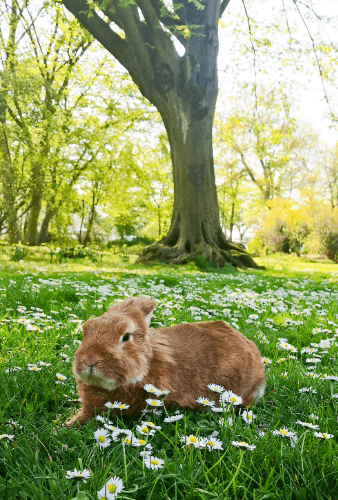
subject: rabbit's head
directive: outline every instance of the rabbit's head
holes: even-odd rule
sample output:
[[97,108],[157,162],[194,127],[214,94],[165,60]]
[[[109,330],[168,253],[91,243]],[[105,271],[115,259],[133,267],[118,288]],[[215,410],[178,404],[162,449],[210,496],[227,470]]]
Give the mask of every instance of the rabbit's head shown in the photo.
[[92,318],[86,321],[83,326],[83,341],[75,353],[73,368],[74,375],[86,384],[98,386],[111,391],[119,387],[138,382],[148,373],[153,352],[147,333],[153,310],[156,304],[154,300],[142,297],[131,297],[113,306],[104,314],[96,318]]

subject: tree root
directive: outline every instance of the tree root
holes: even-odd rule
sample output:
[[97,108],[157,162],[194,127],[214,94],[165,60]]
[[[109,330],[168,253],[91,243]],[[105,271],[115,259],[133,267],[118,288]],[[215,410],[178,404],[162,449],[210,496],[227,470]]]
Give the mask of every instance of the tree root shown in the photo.
[[161,260],[167,264],[174,264],[179,265],[186,264],[190,261],[195,261],[198,256],[202,256],[210,262],[217,268],[222,268],[228,263],[232,264],[234,267],[244,269],[250,268],[259,269],[265,269],[261,266],[258,266],[252,258],[241,245],[227,242],[227,250],[223,249],[217,246],[212,246],[205,243],[196,245],[192,252],[187,252],[183,250],[176,245],[172,247],[168,246],[161,242],[157,242],[149,246],[145,247],[136,262],[146,264],[157,260]]

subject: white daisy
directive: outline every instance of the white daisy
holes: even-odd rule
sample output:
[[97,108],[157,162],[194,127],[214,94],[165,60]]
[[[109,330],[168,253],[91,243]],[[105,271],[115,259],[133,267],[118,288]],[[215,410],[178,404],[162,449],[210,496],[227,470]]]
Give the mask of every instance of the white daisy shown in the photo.
[[220,395],[220,399],[223,403],[225,402],[230,403],[234,405],[238,405],[242,404],[242,397],[238,396],[234,393],[231,391],[225,391]]
[[60,373],[56,373],[56,378],[57,376],[58,380],[62,381],[67,380],[67,377]]
[[86,483],[88,478],[90,478],[90,471],[87,469],[82,470],[84,471],[79,471],[76,469],[72,470],[74,471],[67,471],[65,477],[66,475],[66,479],[78,478],[83,480],[84,483]]
[[159,468],[163,468],[164,462],[164,460],[150,455],[148,455],[144,457],[143,461],[145,466],[150,469],[155,470],[156,470]]
[[99,428],[101,429],[97,429],[94,433],[94,436],[100,449],[103,449],[107,447],[111,444],[111,439],[108,430],[104,429],[105,428]]
[[163,401],[160,400],[146,399],[146,403],[152,406],[158,407],[159,406],[163,406]]
[[133,436],[132,439],[132,446],[137,446],[137,447],[146,445],[147,443],[147,441],[146,440],[142,438],[138,438],[135,436]]
[[14,439],[14,435],[6,434],[0,434],[0,439],[14,440],[12,439]]
[[145,390],[150,393],[152,393],[156,395],[157,397],[160,390],[156,388],[153,384],[147,384],[142,388]]
[[164,418],[164,422],[166,423],[170,423],[175,422],[179,420],[185,416],[183,414],[179,414],[177,415],[172,415],[174,416]]
[[117,428],[112,434],[111,436],[114,441],[118,441],[118,440],[122,441],[126,444],[131,444],[132,440],[132,439],[134,435],[132,431],[128,429],[121,429]]
[[210,401],[208,400],[210,399],[206,398],[199,397],[196,401],[201,404],[205,406],[214,406],[215,404],[215,402],[214,401]]
[[51,364],[50,363],[42,362],[44,361],[40,361],[38,362],[40,366],[51,366]]
[[32,364],[28,364],[27,366],[28,370],[33,371],[39,371],[43,369],[39,367],[36,366],[38,365]]
[[311,385],[309,388],[304,387],[304,388],[299,389],[299,393],[303,393],[308,392],[317,393],[317,392],[314,388],[313,390]]
[[222,443],[222,441],[221,441],[213,436],[214,435],[212,435],[207,438],[205,445],[205,446],[208,450],[209,451],[213,451],[211,450],[218,449],[223,450]]
[[315,437],[323,439],[329,439],[334,437],[334,435],[325,433],[317,432],[315,432],[314,435]]
[[103,487],[98,491],[97,490],[97,495],[99,500],[114,500],[116,497],[124,488],[122,479],[119,478],[115,476],[114,477],[109,479]]
[[272,363],[272,360],[266,357],[262,357],[261,359],[263,364],[268,365]]
[[289,431],[288,431],[286,427],[284,427],[279,430],[275,430],[273,431],[273,435],[275,435],[280,436],[284,438],[286,437],[290,438],[292,442],[296,442],[297,440],[297,435],[295,432]]
[[305,427],[307,427],[313,429],[319,429],[319,426],[318,425],[305,422],[303,422],[299,420],[297,420],[296,423]]
[[222,393],[225,389],[224,387],[219,385],[213,384],[208,384],[207,386],[211,391],[219,393]]
[[147,425],[145,426],[151,427],[155,429],[161,429],[161,426],[156,426],[155,423],[154,423],[150,421],[141,421],[140,425],[142,426],[143,425]]
[[249,424],[251,424],[256,417],[255,414],[254,415],[251,409],[250,411],[244,410],[242,413],[242,417],[245,422]]
[[136,429],[140,434],[145,435],[153,436],[156,432],[156,430],[152,428],[150,428],[146,425],[138,425],[137,424]]
[[231,445],[238,447],[242,449],[248,449],[252,451],[257,447],[254,445],[250,445],[246,442],[244,442],[232,441]]
[[109,408],[118,409],[122,410],[123,409],[127,409],[131,406],[129,405],[127,405],[120,402],[115,401],[114,404],[110,402],[105,403],[105,406]]
[[196,435],[192,435],[186,436],[186,437],[182,435],[181,437],[181,441],[183,441],[187,446],[192,445],[196,448],[202,447],[205,445],[206,439],[204,438],[194,436]]

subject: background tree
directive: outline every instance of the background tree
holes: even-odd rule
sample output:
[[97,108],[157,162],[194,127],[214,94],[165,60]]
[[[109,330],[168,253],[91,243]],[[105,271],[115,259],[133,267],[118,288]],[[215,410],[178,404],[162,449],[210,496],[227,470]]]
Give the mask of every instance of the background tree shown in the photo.
[[[229,260],[240,267],[256,266],[252,259],[240,248],[228,243],[223,233],[220,224],[213,164],[212,137],[212,127],[218,89],[217,70],[218,38],[218,22],[230,0],[184,1],[178,4],[167,5],[158,0],[142,0],[136,3],[113,0],[88,4],[81,0],[63,0],[64,4],[90,33],[126,68],[143,94],[159,111],[167,132],[171,150],[174,184],[174,204],[171,225],[168,233],[160,242],[149,247],[143,254],[142,259],[161,258],[167,261],[182,263],[198,254],[203,255],[219,267]],[[173,41],[173,36],[184,47],[184,55],[180,56]],[[231,256],[231,249],[236,253]]]
[[306,147],[309,143],[309,134],[304,132],[290,112],[290,102],[284,89],[266,89],[247,86],[239,90],[238,97],[233,99],[231,108],[228,114],[218,118],[217,137],[218,145],[222,140],[222,148],[223,156],[231,158],[231,162],[237,161],[241,166],[242,172],[260,191],[262,198],[266,201],[291,190],[294,182],[303,167],[304,159],[304,150],[309,151]]

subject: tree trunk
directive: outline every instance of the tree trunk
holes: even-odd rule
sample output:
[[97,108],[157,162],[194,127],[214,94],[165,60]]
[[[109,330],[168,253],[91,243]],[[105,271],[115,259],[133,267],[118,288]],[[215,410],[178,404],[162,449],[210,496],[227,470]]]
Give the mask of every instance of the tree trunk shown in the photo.
[[223,267],[227,261],[238,267],[258,267],[249,255],[240,247],[227,241],[221,229],[219,218],[219,211],[214,173],[212,142],[212,127],[217,91],[215,87],[214,95],[207,106],[201,106],[193,99],[189,100],[186,95],[184,100],[174,91],[170,92],[165,109],[158,108],[162,116],[167,132],[170,143],[174,182],[174,205],[171,225],[168,234],[159,241],[145,248],[139,259],[140,262],[146,262],[150,260],[159,259],[169,263],[184,264],[200,255],[207,259],[217,267]]
[[53,201],[48,203],[47,202],[46,212],[43,220],[41,226],[37,241],[37,244],[40,245],[48,241],[48,236],[49,224],[51,220],[54,216],[56,212],[55,206],[53,209]]
[[41,210],[42,197],[43,189],[43,176],[41,170],[40,162],[38,161],[34,165],[33,170],[33,174],[32,201],[32,205],[30,211],[28,215],[27,230],[25,237],[25,241],[31,246],[36,246],[38,243],[38,223],[39,217]]
[[95,219],[96,213],[96,209],[95,211],[97,201],[95,197],[95,195],[93,192],[92,199],[92,203],[91,210],[89,218],[88,223],[86,234],[83,240],[82,245],[85,247],[89,244],[92,227]]
[[19,238],[19,229],[15,196],[15,182],[16,174],[12,164],[7,138],[6,127],[6,110],[7,106],[5,96],[0,94],[0,172],[2,180],[2,192],[4,204],[4,214],[6,222],[7,232],[10,244],[17,243]]
[[234,224],[234,215],[235,203],[233,200],[231,207],[230,224],[230,231],[229,240],[232,241],[233,230]]

